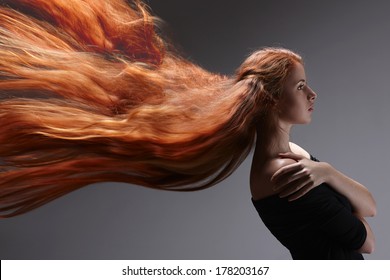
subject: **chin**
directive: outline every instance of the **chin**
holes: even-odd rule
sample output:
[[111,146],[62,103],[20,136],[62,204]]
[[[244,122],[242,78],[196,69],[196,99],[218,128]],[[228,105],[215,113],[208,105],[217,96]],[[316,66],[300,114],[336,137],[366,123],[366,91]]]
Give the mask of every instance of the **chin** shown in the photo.
[[296,124],[302,124],[303,125],[312,123],[311,122],[311,117],[310,119],[306,119],[299,122]]

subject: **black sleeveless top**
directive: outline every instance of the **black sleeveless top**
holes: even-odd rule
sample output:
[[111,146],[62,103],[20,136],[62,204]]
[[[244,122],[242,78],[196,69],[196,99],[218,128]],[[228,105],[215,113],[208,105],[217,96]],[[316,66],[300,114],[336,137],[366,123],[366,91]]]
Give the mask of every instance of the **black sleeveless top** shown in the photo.
[[[324,183],[318,186],[310,191],[302,197],[292,202],[287,201],[287,198],[281,198],[277,195],[273,195],[260,200],[252,200],[253,204],[262,220],[266,226],[271,232],[290,252],[293,259],[303,259],[307,260],[314,259],[320,260],[331,259],[363,259],[362,254],[355,252],[364,244],[367,234],[364,224],[352,214],[352,208],[348,199],[335,191],[328,185]],[[311,160],[318,161],[318,160],[311,155]]]

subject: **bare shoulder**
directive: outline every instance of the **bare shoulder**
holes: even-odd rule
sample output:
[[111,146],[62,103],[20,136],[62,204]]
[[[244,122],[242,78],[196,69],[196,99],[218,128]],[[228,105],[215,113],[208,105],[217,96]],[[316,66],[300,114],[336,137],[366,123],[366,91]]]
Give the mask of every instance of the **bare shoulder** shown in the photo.
[[272,189],[274,186],[271,181],[272,176],[274,175],[276,171],[283,167],[297,162],[293,159],[285,158],[276,158],[270,160],[266,162],[260,167],[252,170],[251,175],[251,181],[250,183],[252,196],[255,200],[264,198],[271,195],[278,193]]
[[310,159],[310,154],[305,149],[298,145],[292,142],[289,142],[289,144],[290,148],[293,153],[301,155],[309,159]]
[[[256,161],[252,162],[252,166],[250,179],[250,183],[252,196],[255,200],[264,198],[271,195],[278,193],[273,190],[273,185],[271,181],[272,176],[280,169],[283,167],[296,163],[295,159],[287,158],[274,158],[264,161]],[[298,154],[310,159],[310,154],[304,149],[298,145],[294,143],[290,142],[289,144],[290,148],[293,153]]]
[[296,161],[292,159],[288,158],[278,158],[271,160],[268,165],[267,172],[269,176],[269,178],[271,178],[273,174],[281,168],[288,165],[296,163]]

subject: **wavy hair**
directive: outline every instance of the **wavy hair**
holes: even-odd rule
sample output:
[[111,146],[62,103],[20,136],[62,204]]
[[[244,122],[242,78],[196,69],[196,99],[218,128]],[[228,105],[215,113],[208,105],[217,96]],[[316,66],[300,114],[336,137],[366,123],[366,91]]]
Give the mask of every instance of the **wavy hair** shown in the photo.
[[281,93],[282,84],[293,62],[301,60],[299,56],[289,50],[269,48],[251,54],[231,77],[211,73],[179,55],[170,44],[160,36],[156,22],[146,5],[139,1],[109,0],[16,0],[0,6],[0,217],[9,217],[22,214],[79,188],[97,182],[125,182],[161,190],[194,191],[212,186],[229,176],[247,156],[253,146],[256,135],[255,123],[266,120]]

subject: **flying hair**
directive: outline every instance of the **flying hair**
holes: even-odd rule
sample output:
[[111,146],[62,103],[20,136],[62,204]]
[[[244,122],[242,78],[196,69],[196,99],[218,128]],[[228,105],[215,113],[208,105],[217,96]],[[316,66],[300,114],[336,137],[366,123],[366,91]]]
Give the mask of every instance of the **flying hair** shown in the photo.
[[[281,93],[282,84],[294,62],[303,62],[297,54],[281,48],[265,48],[250,55],[231,77],[209,72],[178,54],[170,44],[159,35],[156,19],[142,1],[105,0],[15,0],[2,2],[0,12],[0,217],[9,217],[22,214],[87,185],[100,182],[124,182],[161,190],[180,191],[195,191],[213,186],[231,174],[248,155],[256,139],[256,122],[267,123]],[[257,137],[268,135],[265,127],[264,134]]]

